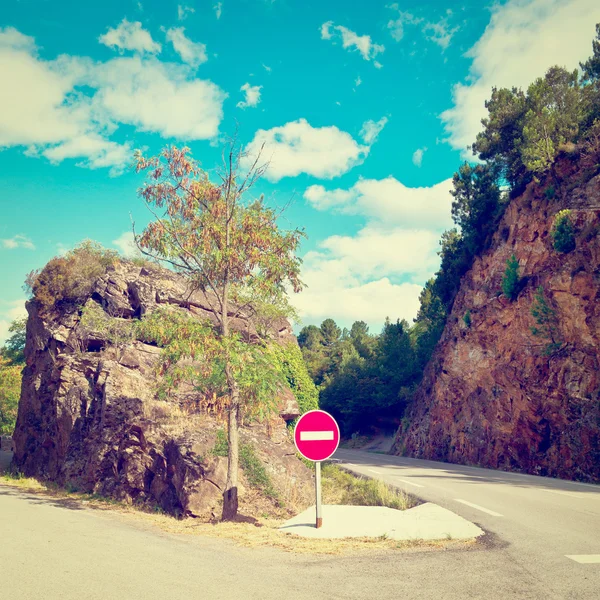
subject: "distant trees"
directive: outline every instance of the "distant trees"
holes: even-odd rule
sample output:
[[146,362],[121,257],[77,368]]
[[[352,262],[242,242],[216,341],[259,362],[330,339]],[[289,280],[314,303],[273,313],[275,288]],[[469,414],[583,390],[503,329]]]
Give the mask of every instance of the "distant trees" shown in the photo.
[[4,346],[0,348],[0,435],[12,435],[16,421],[21,388],[21,373],[25,360],[24,352],[25,344],[25,333],[27,319],[19,319],[12,322],[9,328],[10,335]]

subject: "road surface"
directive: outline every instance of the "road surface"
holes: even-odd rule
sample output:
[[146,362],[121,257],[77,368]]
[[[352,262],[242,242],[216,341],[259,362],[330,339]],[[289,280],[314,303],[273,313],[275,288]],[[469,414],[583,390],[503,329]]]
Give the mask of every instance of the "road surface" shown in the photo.
[[[547,598],[600,598],[600,486],[514,473],[509,473],[464,466],[342,449],[337,451],[334,457],[351,470],[391,483],[425,500],[433,502],[447,508],[493,533],[500,549],[494,555],[499,559],[495,570],[510,561],[528,573],[530,578],[547,591]],[[461,576],[470,577],[472,573],[463,571]],[[528,587],[524,579],[523,592],[527,593]]]
[[[228,600],[312,600],[423,599],[446,600],[485,599],[545,600],[563,598],[588,600],[597,598],[600,587],[600,565],[578,563],[565,557],[564,553],[600,553],[598,530],[598,497],[595,489],[558,483],[556,489],[582,495],[566,496],[533,488],[526,479],[519,485],[506,483],[515,477],[497,473],[498,483],[489,483],[489,472],[467,474],[468,468],[444,466],[428,472],[392,465],[405,459],[340,451],[338,455],[358,465],[357,470],[385,471],[383,478],[398,477],[422,486],[423,495],[433,494],[437,485],[451,508],[499,535],[471,549],[413,553],[389,552],[340,557],[296,555],[269,548],[241,548],[226,540],[172,535],[149,529],[109,512],[82,508],[80,504],[23,492],[0,484],[0,598],[10,600],[189,600],[193,598]],[[461,493],[459,497],[503,514],[497,518],[452,500],[454,488]],[[539,530],[539,520],[563,515],[567,523],[551,522],[549,531]],[[494,495],[480,494],[476,489],[496,486],[503,502],[492,502]],[[452,483],[447,473],[456,468]],[[529,516],[522,518],[517,516],[522,509]],[[528,509],[531,502],[537,507],[533,512]],[[539,502],[525,498],[539,496]]]

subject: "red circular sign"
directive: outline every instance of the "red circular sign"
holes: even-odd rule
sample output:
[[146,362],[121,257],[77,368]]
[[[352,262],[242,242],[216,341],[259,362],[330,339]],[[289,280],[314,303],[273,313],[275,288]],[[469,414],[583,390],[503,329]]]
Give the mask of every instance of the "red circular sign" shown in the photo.
[[333,455],[339,445],[340,437],[340,433],[338,425],[334,418],[327,412],[319,410],[314,410],[308,412],[301,416],[296,425],[294,433],[294,439],[296,447],[300,454],[309,460],[316,461],[322,461],[327,459]]

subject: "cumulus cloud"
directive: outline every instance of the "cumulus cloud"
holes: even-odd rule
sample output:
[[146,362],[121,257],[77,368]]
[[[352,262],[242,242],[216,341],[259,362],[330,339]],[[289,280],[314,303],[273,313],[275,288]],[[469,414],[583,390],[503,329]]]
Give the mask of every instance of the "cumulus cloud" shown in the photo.
[[32,250],[35,250],[35,246],[29,238],[21,234],[17,234],[11,238],[4,239],[0,239],[0,242],[3,248],[11,250],[20,248]]
[[129,22],[125,17],[122,22],[115,28],[109,28],[107,32],[99,37],[98,41],[106,46],[122,50],[130,50],[141,53],[157,54],[161,52],[161,45],[153,40],[149,32],[142,28],[141,22]]
[[384,46],[373,42],[370,36],[366,35],[361,36],[349,29],[343,26],[333,24],[333,20],[322,24],[320,28],[321,38],[325,40],[330,40],[334,42],[341,41],[343,49],[353,50],[357,50],[365,60],[370,61],[385,50]]
[[181,5],[177,5],[178,20],[182,21],[186,19],[189,15],[195,13],[195,9],[192,7]]
[[188,70],[183,66],[162,63],[154,59],[143,61],[138,57],[115,59],[98,67],[95,72],[95,84],[98,88],[95,98],[101,107],[110,113],[111,117],[122,123],[133,125],[141,131],[156,132],[163,136],[189,140],[210,139],[216,135],[223,115],[222,104],[227,95],[217,85],[209,81],[191,78]]
[[293,301],[305,323],[317,323],[334,314],[340,323],[347,326],[357,319],[365,320],[375,331],[381,327],[385,318],[410,320],[415,317],[419,304],[418,298],[424,283],[439,268],[439,238],[442,231],[451,225],[451,180],[443,181],[431,187],[409,188],[394,178],[390,177],[382,180],[360,180],[349,189],[327,189],[321,185],[309,186],[304,195],[307,202],[319,211],[328,211],[341,215],[360,215],[367,221],[355,235],[332,235],[304,256],[302,276],[308,287]]
[[195,69],[201,64],[208,60],[206,53],[206,44],[191,41],[185,34],[185,30],[182,26],[177,28],[171,28],[167,30],[166,35],[167,41],[171,42],[175,51],[178,53],[182,61]]
[[366,144],[371,145],[375,142],[379,134],[384,128],[388,121],[387,117],[383,117],[378,121],[369,120],[364,123],[360,132],[361,137]]
[[314,185],[305,190],[304,198],[317,210],[333,210],[340,213],[366,216],[379,222],[398,225],[406,229],[415,229],[442,230],[452,225],[450,214],[452,197],[449,192],[452,187],[452,180],[448,179],[432,186],[412,188],[406,186],[392,176],[381,180],[369,179],[361,179],[348,190],[340,189],[327,190],[323,185]]
[[293,177],[303,173],[326,179],[339,176],[362,162],[370,150],[370,146],[359,144],[350,134],[332,126],[315,128],[308,123],[306,119],[301,119],[267,130],[257,130],[253,140],[244,148],[247,154],[246,165],[251,164],[264,143],[263,157],[271,162],[265,176],[268,180],[276,182],[285,177]]
[[466,55],[473,60],[467,82],[455,84],[453,91],[453,107],[442,113],[441,117],[453,148],[463,150],[468,157],[467,147],[474,142],[476,135],[481,129],[481,120],[487,113],[484,104],[490,95],[492,86],[525,88],[536,78],[543,75],[548,68],[556,64],[572,69],[577,67],[579,62],[586,59],[591,53],[591,40],[595,37],[594,24],[600,20],[600,4],[595,0],[512,0],[503,4],[496,4],[492,9],[492,17],[482,36]]
[[217,134],[222,117],[222,104],[227,95],[212,82],[195,78],[193,69],[183,64],[164,63],[152,56],[116,57],[105,62],[95,62],[85,57],[62,55],[53,61],[39,58],[34,40],[9,27],[0,30],[0,121],[0,148],[22,146],[28,156],[44,157],[55,163],[68,159],[79,159],[78,165],[93,168],[108,167],[114,175],[129,162],[132,149],[128,143],[118,143],[110,138],[122,124],[132,125],[143,131],[186,140],[211,139]]
[[421,167],[424,153],[427,149],[425,146],[424,148],[420,148],[416,150],[413,154],[412,159],[413,164],[418,167]]
[[249,83],[245,83],[240,89],[241,91],[245,92],[245,99],[237,103],[236,107],[244,109],[248,107],[256,107],[260,103],[261,97],[261,92],[262,86],[253,86]]

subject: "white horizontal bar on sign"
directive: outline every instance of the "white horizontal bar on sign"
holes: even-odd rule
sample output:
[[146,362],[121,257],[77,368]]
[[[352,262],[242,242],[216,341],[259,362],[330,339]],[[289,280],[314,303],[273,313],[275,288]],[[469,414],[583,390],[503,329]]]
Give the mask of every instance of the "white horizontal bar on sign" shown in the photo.
[[300,431],[300,441],[326,441],[334,439],[334,431]]

